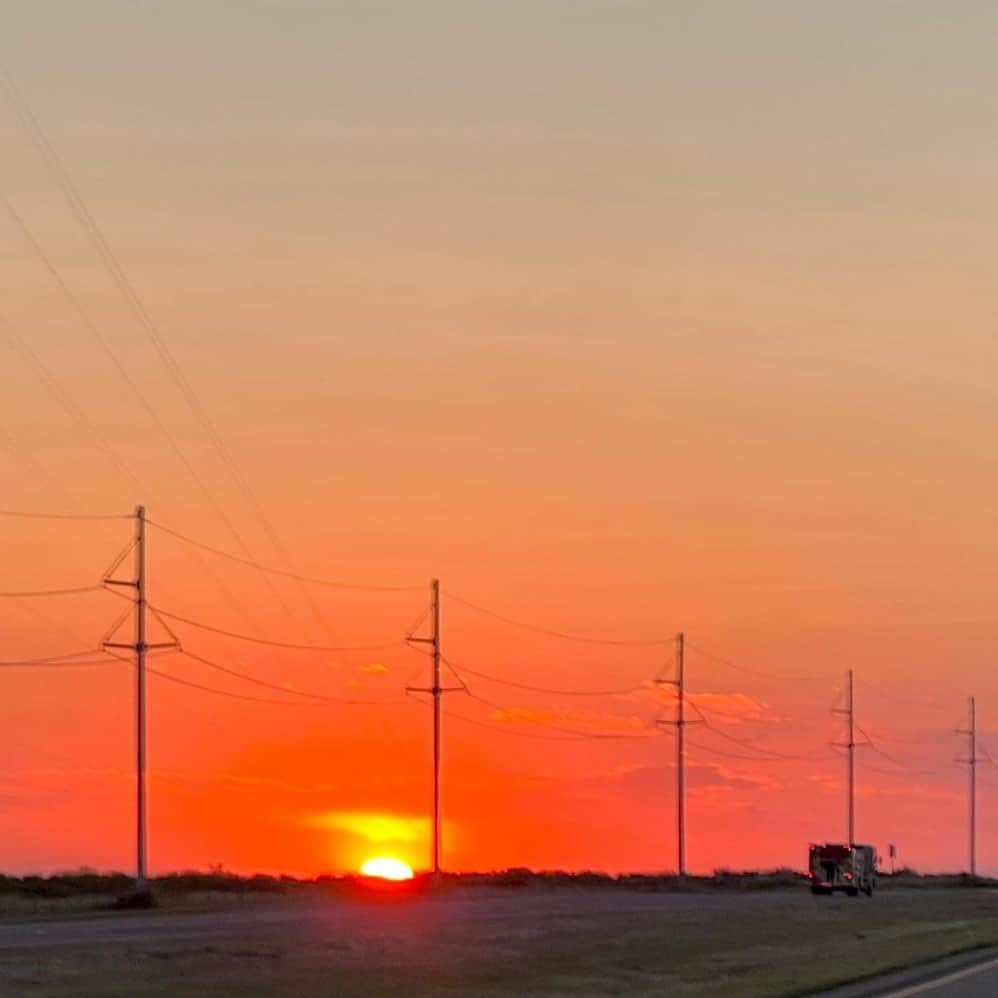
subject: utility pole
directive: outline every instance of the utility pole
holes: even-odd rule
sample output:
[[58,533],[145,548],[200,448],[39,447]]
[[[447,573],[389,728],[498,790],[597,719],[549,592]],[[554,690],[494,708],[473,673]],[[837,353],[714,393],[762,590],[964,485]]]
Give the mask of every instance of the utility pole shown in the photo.
[[834,709],[832,713],[845,716],[847,724],[847,740],[845,744],[839,746],[847,748],[847,780],[848,842],[850,847],[855,844],[854,829],[855,766],[855,723],[853,669],[847,671],[846,707]]
[[431,583],[432,645],[432,668],[433,672],[432,685],[433,707],[433,776],[432,863],[434,876],[439,876],[441,869],[441,831],[440,826],[441,808],[440,785],[441,753],[441,684],[440,667],[441,661],[439,580],[435,579]]
[[677,870],[680,877],[686,876],[685,809],[685,749],[684,730],[686,725],[685,712],[685,689],[684,658],[685,640],[683,632],[676,635],[676,677],[672,679],[661,679],[657,681],[663,685],[671,685],[676,687],[677,705],[675,720],[657,723],[676,727],[676,777],[677,823]]
[[442,872],[441,770],[442,762],[441,721],[442,695],[462,687],[444,688],[441,682],[441,661],[440,594],[439,580],[433,579],[431,583],[431,599],[430,610],[431,632],[429,637],[407,636],[407,642],[415,644],[426,644],[430,646],[432,665],[432,685],[428,688],[407,687],[407,691],[429,693],[433,696],[433,800],[432,823],[432,872],[437,879]]
[[848,672],[848,842],[851,847],[855,842],[854,825],[855,803],[855,736],[854,732],[855,720],[854,693],[854,675],[851,668]]
[[978,762],[977,751],[976,726],[976,699],[972,695],[968,698],[969,714],[969,725],[967,729],[962,729],[956,732],[967,736],[969,752],[967,758],[961,761],[967,765],[969,770],[969,870],[971,877],[976,877],[976,767]]
[[123,587],[135,590],[134,617],[135,637],[133,643],[123,643],[107,640],[103,642],[103,648],[133,651],[135,656],[136,670],[136,721],[136,891],[143,893],[147,891],[147,805],[146,782],[146,655],[151,648],[179,648],[177,641],[152,644],[147,641],[146,538],[146,509],[140,505],[135,509],[135,535],[133,543],[135,554],[135,578],[130,580],[104,579],[104,585],[111,587]]

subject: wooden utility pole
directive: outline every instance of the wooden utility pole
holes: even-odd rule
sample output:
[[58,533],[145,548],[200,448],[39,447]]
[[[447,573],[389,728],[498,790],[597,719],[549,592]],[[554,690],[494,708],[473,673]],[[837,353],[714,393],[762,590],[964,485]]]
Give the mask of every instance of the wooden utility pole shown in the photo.
[[431,632],[429,637],[407,636],[408,643],[429,645],[432,663],[432,682],[429,688],[406,687],[409,692],[431,693],[432,697],[433,721],[433,793],[432,816],[432,871],[435,877],[439,877],[442,871],[442,826],[441,785],[442,751],[441,735],[442,695],[450,690],[443,688],[441,681],[441,664],[440,591],[439,579],[432,579],[431,584],[431,597],[430,612]]
[[148,889],[147,836],[146,739],[146,659],[149,649],[176,649],[180,645],[175,641],[150,644],[147,637],[146,510],[140,504],[135,511],[135,535],[133,543],[135,554],[135,579],[121,580],[108,577],[104,579],[105,586],[130,588],[135,592],[134,607],[135,638],[131,644],[105,640],[102,647],[111,650],[126,650],[134,653],[136,669],[135,723],[136,743],[136,890],[143,893]]
[[659,724],[674,726],[676,730],[676,789],[677,851],[677,871],[680,876],[686,876],[685,792],[685,728],[686,724],[685,711],[685,640],[683,632],[676,635],[676,675],[674,679],[660,679],[656,681],[663,685],[671,685],[676,687],[677,704],[675,719],[671,721],[658,721]]
[[847,739],[845,743],[836,743],[837,747],[844,747],[847,751],[847,826],[848,842],[850,846],[855,845],[854,828],[855,768],[855,747],[854,673],[851,668],[847,673],[846,696],[846,707],[834,709],[831,713],[841,715],[846,719],[847,729]]
[[962,760],[969,768],[969,872],[972,877],[976,877],[976,769],[978,761],[976,731],[976,698],[972,696],[968,698],[969,716],[968,728],[959,730],[958,733],[968,736],[968,757]]

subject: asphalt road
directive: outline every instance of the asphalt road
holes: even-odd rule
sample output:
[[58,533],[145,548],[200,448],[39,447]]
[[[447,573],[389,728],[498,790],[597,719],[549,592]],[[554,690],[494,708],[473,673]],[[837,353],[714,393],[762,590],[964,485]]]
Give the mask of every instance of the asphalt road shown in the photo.
[[925,967],[826,992],[821,998],[924,998],[995,998],[998,994],[998,958],[992,950],[984,954],[966,954]]
[[[531,941],[537,926],[559,925],[570,934],[577,922],[583,929],[596,917],[611,916],[610,925],[627,924],[630,916],[638,916],[639,924],[648,916],[694,920],[709,915],[765,918],[784,905],[806,915],[814,908],[827,915],[837,906],[847,911],[861,902],[849,899],[815,899],[799,891],[762,892],[670,893],[555,891],[530,895],[528,924],[524,924],[525,897],[516,892],[483,890],[446,896],[372,901],[352,900],[197,913],[142,912],[104,913],[86,917],[0,922],[0,953],[78,947],[95,950],[108,945],[204,942],[236,937],[304,940],[352,939],[416,940],[442,929],[445,938],[456,934],[476,944],[515,937]],[[893,975],[828,993],[825,998],[993,998],[998,997],[998,950],[961,956],[903,974]],[[876,903],[903,909],[921,894],[898,891],[883,894]],[[936,903],[946,902],[947,894],[934,896]]]

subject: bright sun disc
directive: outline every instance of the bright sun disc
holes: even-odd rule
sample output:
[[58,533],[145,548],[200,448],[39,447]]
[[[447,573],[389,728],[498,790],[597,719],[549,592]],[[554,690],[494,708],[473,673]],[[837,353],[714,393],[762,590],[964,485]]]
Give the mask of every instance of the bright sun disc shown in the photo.
[[394,881],[402,881],[414,878],[413,870],[405,863],[397,859],[382,857],[368,859],[360,868],[360,872],[365,876],[379,878]]

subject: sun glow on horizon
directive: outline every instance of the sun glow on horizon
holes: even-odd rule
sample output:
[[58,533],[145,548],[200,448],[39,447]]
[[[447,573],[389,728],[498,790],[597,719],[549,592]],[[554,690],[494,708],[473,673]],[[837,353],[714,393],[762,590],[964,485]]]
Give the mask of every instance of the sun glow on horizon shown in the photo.
[[403,881],[413,879],[414,875],[412,868],[407,864],[398,859],[387,857],[375,857],[364,862],[360,868],[360,873],[365,876],[394,881]]

